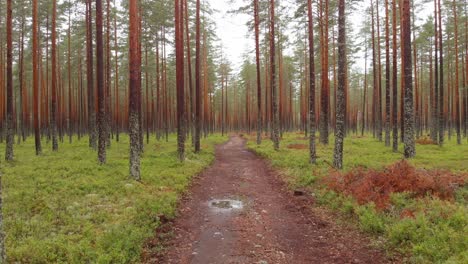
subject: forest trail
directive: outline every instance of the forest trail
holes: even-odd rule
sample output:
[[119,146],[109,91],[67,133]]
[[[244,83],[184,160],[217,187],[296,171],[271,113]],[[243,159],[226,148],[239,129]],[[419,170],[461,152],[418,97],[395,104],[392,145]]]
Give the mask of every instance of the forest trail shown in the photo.
[[371,248],[368,240],[357,232],[334,224],[332,216],[313,206],[313,198],[304,196],[294,196],[265,161],[246,149],[244,140],[237,136],[232,136],[230,141],[217,147],[215,163],[195,179],[189,195],[181,202],[177,219],[158,230],[159,236],[149,243],[155,248],[162,243],[169,249],[162,255],[152,254],[147,251],[143,257],[145,263],[209,264],[250,263],[274,264],[279,263],[388,263],[383,253]]

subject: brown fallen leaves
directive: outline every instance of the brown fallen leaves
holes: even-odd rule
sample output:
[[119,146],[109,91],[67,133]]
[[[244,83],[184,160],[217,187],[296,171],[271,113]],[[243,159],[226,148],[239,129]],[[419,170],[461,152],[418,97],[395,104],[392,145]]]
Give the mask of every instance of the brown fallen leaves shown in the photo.
[[404,160],[391,165],[380,171],[372,169],[358,168],[344,174],[340,172],[334,172],[328,177],[323,180],[326,186],[331,190],[354,197],[358,203],[363,204],[374,202],[377,208],[382,209],[386,209],[390,204],[390,197],[392,193],[401,193],[405,192],[409,193],[414,197],[434,196],[444,200],[453,200],[456,189],[466,184],[468,179],[468,173],[454,173],[447,170],[435,170],[418,169]]

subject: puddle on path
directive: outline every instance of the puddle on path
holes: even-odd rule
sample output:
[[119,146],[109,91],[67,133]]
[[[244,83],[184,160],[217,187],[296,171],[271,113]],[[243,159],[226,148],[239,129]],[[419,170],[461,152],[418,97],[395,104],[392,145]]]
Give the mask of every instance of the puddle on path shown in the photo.
[[245,207],[243,202],[239,200],[227,199],[213,199],[208,202],[208,206],[212,209],[216,211],[222,212],[235,211],[241,210]]

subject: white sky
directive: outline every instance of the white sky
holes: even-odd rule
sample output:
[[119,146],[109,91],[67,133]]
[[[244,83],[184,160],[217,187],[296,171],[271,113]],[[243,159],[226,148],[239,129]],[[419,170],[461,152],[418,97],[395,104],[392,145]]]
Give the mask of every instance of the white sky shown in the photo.
[[207,0],[213,9],[219,11],[214,13],[213,21],[215,21],[217,25],[217,35],[220,39],[223,48],[223,52],[233,64],[233,68],[235,69],[242,64],[242,55],[248,50],[254,48],[254,39],[250,36],[248,36],[248,29],[245,22],[250,19],[248,15],[240,14],[228,14],[227,12],[240,6],[240,1],[236,0],[233,4],[228,4],[229,0]]
[[[217,23],[217,34],[221,41],[223,52],[228,59],[233,63],[233,68],[236,72],[242,63],[242,55],[249,51],[253,51],[254,45],[253,35],[249,33],[246,25],[245,24],[247,20],[252,19],[248,16],[243,14],[229,14],[226,12],[237,8],[242,4],[242,0],[236,0],[232,1],[228,0],[205,0],[208,1],[213,9],[219,11],[214,14],[213,20]],[[349,16],[347,18],[348,23],[352,23],[354,33],[357,34],[363,23],[364,17],[364,9],[370,6],[370,0],[366,0],[354,4],[357,9]],[[416,24],[418,25],[422,24],[429,14],[433,13],[433,8],[431,4],[427,4],[417,9],[416,16]],[[359,67],[363,68],[364,63],[363,60],[364,54],[363,53],[356,56],[363,58],[357,60]],[[381,10],[383,10],[383,6],[380,6]]]

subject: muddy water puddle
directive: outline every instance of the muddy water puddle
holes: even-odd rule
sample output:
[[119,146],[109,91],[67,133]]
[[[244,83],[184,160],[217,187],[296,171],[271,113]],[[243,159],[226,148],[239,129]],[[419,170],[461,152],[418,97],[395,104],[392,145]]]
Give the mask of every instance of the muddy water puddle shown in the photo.
[[240,211],[244,209],[245,205],[243,201],[235,199],[213,199],[207,202],[210,209],[216,212],[225,212]]

